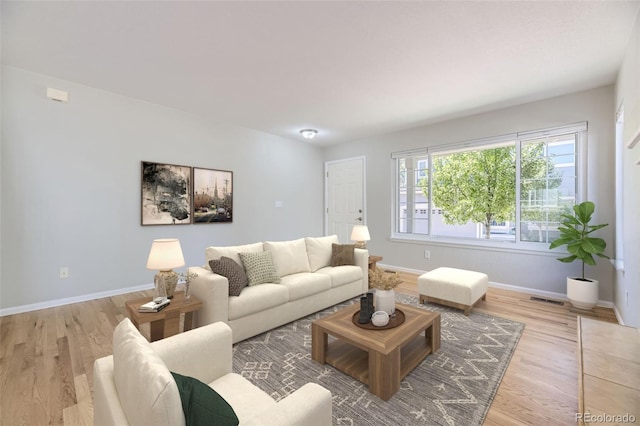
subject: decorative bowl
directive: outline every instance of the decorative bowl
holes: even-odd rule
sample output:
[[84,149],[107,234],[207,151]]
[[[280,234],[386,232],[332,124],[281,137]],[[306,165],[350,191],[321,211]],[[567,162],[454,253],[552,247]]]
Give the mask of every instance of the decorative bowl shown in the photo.
[[389,315],[384,311],[377,311],[375,312],[374,312],[371,318],[372,324],[379,327],[387,325],[389,322]]

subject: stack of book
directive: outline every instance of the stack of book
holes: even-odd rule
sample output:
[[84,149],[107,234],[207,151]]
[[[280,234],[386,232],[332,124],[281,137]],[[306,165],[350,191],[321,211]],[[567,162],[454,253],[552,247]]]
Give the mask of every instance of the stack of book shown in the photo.
[[170,300],[166,298],[159,301],[157,301],[153,300],[140,306],[139,311],[140,312],[158,312],[163,309],[170,304]]

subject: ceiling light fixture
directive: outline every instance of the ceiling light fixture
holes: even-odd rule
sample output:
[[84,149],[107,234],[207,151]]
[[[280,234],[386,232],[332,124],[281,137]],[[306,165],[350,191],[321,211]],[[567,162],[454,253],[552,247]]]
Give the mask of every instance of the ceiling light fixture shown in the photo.
[[317,130],[313,129],[302,129],[304,130],[300,130],[300,132],[305,139],[313,139],[316,135],[318,133]]

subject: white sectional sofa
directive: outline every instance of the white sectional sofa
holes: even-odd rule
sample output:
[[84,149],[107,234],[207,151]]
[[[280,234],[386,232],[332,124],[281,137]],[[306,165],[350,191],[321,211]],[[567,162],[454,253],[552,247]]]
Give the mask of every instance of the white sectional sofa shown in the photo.
[[[233,331],[233,343],[238,342],[367,292],[368,288],[368,250],[354,249],[354,265],[331,266],[333,257],[332,246],[339,243],[336,235],[324,237],[308,237],[290,241],[257,243],[230,247],[208,247],[205,251],[207,265],[200,267],[189,267],[190,272],[198,273],[198,277],[191,282],[191,293],[203,301],[203,307],[194,314],[195,327],[220,321],[227,323]],[[227,257],[242,265],[241,253],[259,253],[265,251],[270,252],[279,282],[244,287],[238,296],[229,296],[229,279],[212,272],[208,265],[211,260]]]

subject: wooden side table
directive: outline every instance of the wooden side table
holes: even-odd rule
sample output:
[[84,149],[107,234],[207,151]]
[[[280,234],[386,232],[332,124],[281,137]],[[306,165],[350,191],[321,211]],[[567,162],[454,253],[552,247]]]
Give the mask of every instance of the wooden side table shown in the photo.
[[152,300],[148,297],[127,301],[125,304],[131,320],[135,326],[139,329],[141,324],[150,323],[150,340],[154,341],[180,333],[180,316],[184,313],[184,331],[192,329],[193,312],[202,307],[202,302],[194,296],[185,299],[183,291],[179,292],[175,292],[170,304],[159,312],[139,312],[138,310],[141,305]]
[[377,262],[383,260],[383,257],[381,256],[373,255],[369,255],[368,261],[368,265],[370,270],[375,270]]

